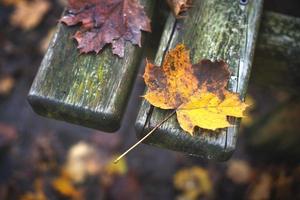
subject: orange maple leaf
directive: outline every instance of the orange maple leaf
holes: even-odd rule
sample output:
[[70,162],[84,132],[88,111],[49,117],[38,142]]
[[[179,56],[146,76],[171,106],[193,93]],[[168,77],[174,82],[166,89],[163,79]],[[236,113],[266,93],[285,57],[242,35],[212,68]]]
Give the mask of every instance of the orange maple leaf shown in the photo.
[[212,193],[212,181],[209,175],[209,173],[207,169],[201,167],[195,166],[191,166],[193,167],[180,169],[174,176],[173,182],[176,189],[177,189],[183,192],[177,197],[180,197],[176,199],[198,199],[202,195],[207,196]]
[[197,126],[201,128],[212,130],[231,126],[227,119],[228,116],[239,117],[244,117],[243,113],[248,106],[240,100],[239,95],[231,92],[226,89],[230,74],[227,63],[220,61],[211,62],[210,60],[203,60],[197,64],[192,65],[190,61],[189,52],[183,44],[178,44],[176,48],[168,52],[163,62],[162,67],[156,66],[148,62],[146,66],[144,77],[145,82],[148,88],[147,93],[143,96],[151,104],[162,109],[176,109],[177,118],[180,125],[184,130],[193,135],[194,127]]

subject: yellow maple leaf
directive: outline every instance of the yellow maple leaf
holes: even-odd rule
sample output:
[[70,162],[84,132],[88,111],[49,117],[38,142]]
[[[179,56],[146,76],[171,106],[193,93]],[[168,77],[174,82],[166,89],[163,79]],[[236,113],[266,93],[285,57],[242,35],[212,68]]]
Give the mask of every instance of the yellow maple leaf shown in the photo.
[[182,45],[179,45],[173,50],[168,53],[165,58],[162,67],[155,66],[147,61],[145,72],[143,77],[148,88],[148,92],[144,96],[151,104],[157,107],[164,109],[172,109],[176,108],[182,104],[182,102],[187,102],[192,94],[198,89],[196,77],[193,74],[190,64],[189,52],[184,49],[186,48]]
[[177,189],[183,192],[182,193],[178,199],[186,199],[191,200],[198,199],[201,195],[205,196],[209,196],[211,194],[212,190],[212,183],[211,179],[207,170],[201,167],[195,166],[194,167],[188,168],[184,168],[176,172],[174,176],[173,182],[176,189]]
[[104,169],[105,173],[106,173],[111,176],[114,175],[125,175],[127,173],[128,169],[127,164],[125,159],[122,159],[117,163],[112,162],[118,157],[116,155],[111,161],[107,163]]
[[44,184],[42,179],[38,178],[34,181],[34,191],[32,192],[28,192],[22,196],[21,197],[20,199],[23,200],[46,200],[49,198],[47,198],[43,188],[44,187],[43,183]]
[[248,105],[240,101],[238,94],[229,92],[226,88],[230,75],[227,63],[220,61],[212,62],[209,60],[202,60],[200,63],[192,65],[190,62],[189,54],[184,45],[180,44],[174,49],[167,53],[162,66],[156,66],[148,62],[146,66],[144,77],[145,82],[148,88],[147,92],[144,97],[150,104],[163,109],[176,109],[177,119],[182,129],[193,135],[194,127],[197,126],[201,128],[212,130],[231,126],[227,119],[228,116],[237,117],[244,117],[243,113]]
[[223,101],[219,97],[212,93],[199,92],[197,96],[192,96],[189,102],[181,106],[177,110],[177,117],[178,121],[183,129],[189,133],[193,133],[194,125],[202,128],[211,130],[215,130],[219,128],[224,128],[230,126],[230,124],[227,119],[227,116],[243,117],[243,111],[248,106],[240,101],[238,95],[231,93],[225,93],[225,98]]
[[56,178],[52,181],[52,185],[54,189],[63,195],[67,197],[71,197],[74,199],[80,199],[81,194],[74,185],[69,175],[66,171],[62,170],[62,172],[61,176]]

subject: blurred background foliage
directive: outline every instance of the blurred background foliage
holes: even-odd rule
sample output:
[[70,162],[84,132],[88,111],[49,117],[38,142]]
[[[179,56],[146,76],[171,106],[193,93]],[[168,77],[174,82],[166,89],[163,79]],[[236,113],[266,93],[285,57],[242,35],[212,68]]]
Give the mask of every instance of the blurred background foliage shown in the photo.
[[[109,134],[37,116],[31,109],[26,100],[26,96],[50,40],[55,30],[56,25],[66,3],[64,0],[0,0],[0,161],[0,199],[42,200],[59,199],[79,200],[84,199],[160,199],[164,200],[173,199],[183,200],[214,199],[300,199],[300,146],[299,119],[300,107],[299,94],[290,91],[297,91],[298,83],[288,84],[288,88],[282,87],[275,87],[268,83],[268,78],[263,84],[256,80],[255,73],[251,78],[248,95],[246,101],[253,104],[248,117],[242,121],[237,150],[229,162],[217,163],[203,160],[187,155],[145,145],[141,145],[126,158],[116,165],[112,164],[112,160],[135,141],[133,125],[138,107],[136,105],[144,88],[142,80],[138,77],[122,127],[116,134]],[[299,17],[300,3],[296,0],[265,0],[265,9]],[[258,71],[262,76],[269,77],[263,70],[259,71],[254,64],[253,71]],[[149,44],[154,48],[158,44]]]

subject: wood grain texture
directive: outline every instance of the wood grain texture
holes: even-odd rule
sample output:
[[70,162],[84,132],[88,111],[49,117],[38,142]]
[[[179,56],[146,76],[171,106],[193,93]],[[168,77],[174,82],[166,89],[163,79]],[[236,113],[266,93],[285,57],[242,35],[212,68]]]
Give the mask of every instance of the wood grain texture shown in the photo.
[[[141,57],[142,49],[129,43],[126,44],[125,55],[123,59],[121,59],[111,53],[111,49],[107,46],[98,55],[94,54],[80,54],[76,47],[76,42],[71,38],[78,26],[72,28],[59,24],[58,29],[45,56],[29,93],[28,99],[34,110],[39,114],[48,117],[62,120],[89,127],[111,132],[117,130],[120,126],[121,121],[136,74]],[[149,16],[152,15],[154,1],[141,0],[141,4],[144,5]]]
[[[240,93],[242,98],[244,97],[250,73],[254,50],[259,23],[262,10],[262,0],[257,0],[249,1],[249,4],[245,6],[239,4],[239,1],[233,0],[217,1],[219,0],[203,0],[199,1],[194,1],[193,8],[188,11],[188,15],[185,19],[177,21],[171,16],[169,18],[163,34],[160,47],[155,60],[156,65],[160,65],[165,54],[169,50],[179,43],[183,43],[190,49],[191,59],[194,64],[203,58],[214,60],[225,60],[229,65],[232,73],[228,88],[232,91]],[[197,131],[196,136],[193,137],[183,131],[179,126],[175,116],[160,127],[145,143],[151,144],[157,146],[196,155],[206,159],[225,160],[229,158],[235,147],[237,137],[238,125],[238,121],[236,121],[234,126],[226,129],[221,130],[216,134],[201,130]],[[169,111],[154,108],[145,101],[143,101],[137,118],[136,125],[138,138],[140,138],[168,115]]]

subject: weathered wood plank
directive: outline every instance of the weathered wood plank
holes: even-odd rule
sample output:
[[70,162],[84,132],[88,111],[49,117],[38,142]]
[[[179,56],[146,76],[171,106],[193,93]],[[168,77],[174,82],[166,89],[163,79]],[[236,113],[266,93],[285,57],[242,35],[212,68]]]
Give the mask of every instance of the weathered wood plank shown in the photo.
[[[232,74],[228,88],[232,91],[240,93],[242,98],[245,95],[251,67],[255,44],[262,8],[262,0],[251,0],[247,6],[240,5],[239,1],[233,0],[220,1],[216,0],[202,0],[200,1],[194,1],[194,7],[188,11],[188,15],[184,20],[176,21],[171,15],[168,20],[157,56],[155,62],[159,66],[161,63],[165,52],[179,43],[184,43],[190,50],[192,63],[195,63],[204,58],[215,60],[224,60],[229,64]],[[232,153],[235,147],[237,137],[238,123],[237,121],[234,126],[227,129],[220,130],[218,134],[211,134],[206,131],[200,130],[196,133],[198,135],[193,137],[183,131],[179,126],[175,116],[161,126],[146,142],[146,143],[199,156],[204,158],[220,160],[226,160]],[[154,108],[145,101],[143,101],[136,123],[138,137],[140,138],[157,124],[164,119],[169,112]]]
[[[48,117],[62,120],[89,127],[111,132],[117,130],[120,126],[121,121],[134,80],[141,57],[142,49],[129,43],[126,44],[125,57],[121,59],[111,53],[110,47],[106,47],[100,54],[82,54],[81,56],[76,48],[76,43],[71,38],[76,28],[72,28],[59,24],[58,29],[45,56],[29,93],[28,99],[34,110],[39,114]],[[154,5],[154,1],[141,0],[141,4],[144,5],[149,16],[151,17]]]
[[258,157],[275,161],[285,161],[294,162],[299,160],[300,156],[300,136],[299,131],[300,120],[299,116],[300,110],[300,56],[300,18],[292,17],[276,13],[268,12],[263,15],[262,27],[259,34],[254,63],[254,67],[251,76],[251,80],[255,86],[266,88],[270,87],[289,94],[292,98],[281,104],[265,116],[255,119],[255,123],[246,130],[246,145],[248,150]]
[[292,17],[272,12],[265,12],[263,16],[256,49],[255,52],[254,66],[251,76],[256,85],[266,86],[284,90],[295,94],[299,94],[300,86],[300,22],[300,18]]

